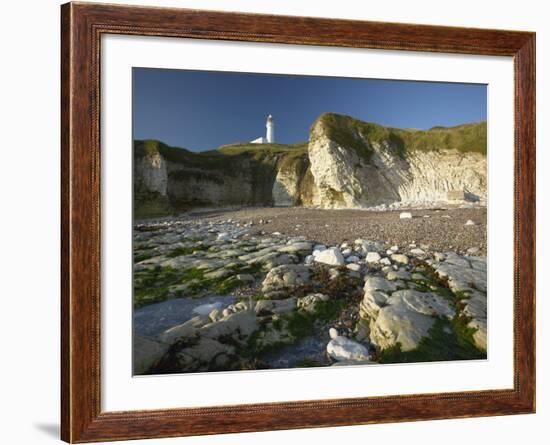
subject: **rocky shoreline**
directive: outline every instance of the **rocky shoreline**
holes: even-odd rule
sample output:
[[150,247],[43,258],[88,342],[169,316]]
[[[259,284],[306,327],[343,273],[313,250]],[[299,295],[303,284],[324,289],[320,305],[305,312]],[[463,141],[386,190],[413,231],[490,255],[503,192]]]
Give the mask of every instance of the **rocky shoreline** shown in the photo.
[[409,212],[384,212],[338,211],[290,208],[260,208],[224,212],[218,211],[136,222],[134,229],[134,374],[153,374],[340,365],[475,359],[486,359],[486,238],[485,231],[486,211],[482,208],[450,209],[426,209]]

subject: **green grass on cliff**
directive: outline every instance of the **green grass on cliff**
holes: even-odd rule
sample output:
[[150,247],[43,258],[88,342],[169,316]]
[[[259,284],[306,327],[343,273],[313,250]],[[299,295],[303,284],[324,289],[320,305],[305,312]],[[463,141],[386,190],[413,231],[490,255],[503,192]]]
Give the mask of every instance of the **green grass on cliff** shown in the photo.
[[226,155],[240,155],[247,154],[255,156],[259,153],[282,154],[296,155],[306,153],[307,151],[307,142],[295,144],[236,144],[221,146],[216,152]]
[[157,140],[136,140],[134,143],[134,157],[138,159],[146,156],[151,157],[160,154],[168,161],[180,164],[184,164],[187,167],[218,169],[224,170],[228,168],[232,168],[236,157],[249,158],[260,161],[269,156],[276,156],[282,159],[291,158],[295,158],[307,154],[307,142],[296,144],[240,144],[226,145],[214,150],[202,152],[193,152],[183,148],[171,147]]
[[142,157],[152,157],[158,153],[164,157],[167,161],[182,165],[184,165],[189,168],[202,168],[207,167],[211,169],[225,169],[227,162],[226,158],[216,151],[200,152],[192,152],[183,148],[171,147],[157,140],[136,140],[134,143],[134,156],[137,160]]
[[464,153],[472,152],[487,155],[487,122],[460,125],[455,127],[435,127],[428,130],[402,129],[387,127],[372,123],[362,121],[349,116],[333,113],[326,113],[321,115],[316,123],[320,123],[323,127],[326,134],[330,139],[342,146],[354,149],[360,156],[368,162],[372,154],[372,149],[365,140],[380,143],[387,140],[401,157],[408,151],[418,150],[423,151],[431,151],[455,149]]

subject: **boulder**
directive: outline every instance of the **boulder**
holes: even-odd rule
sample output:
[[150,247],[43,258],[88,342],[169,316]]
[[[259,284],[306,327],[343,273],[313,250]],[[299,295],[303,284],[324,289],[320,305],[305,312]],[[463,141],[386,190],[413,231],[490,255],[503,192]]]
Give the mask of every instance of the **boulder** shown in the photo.
[[315,261],[321,263],[329,265],[341,265],[345,264],[344,258],[340,251],[337,247],[332,247],[318,253],[315,257]]
[[198,333],[201,338],[220,339],[218,338],[229,336],[236,341],[245,342],[251,334],[259,328],[255,312],[250,310],[243,310],[243,311],[232,313],[215,322],[210,323],[200,328]]
[[383,244],[377,241],[366,240],[362,239],[356,239],[354,242],[355,245],[365,253],[370,252],[380,252],[384,250],[384,248]]
[[399,343],[402,351],[409,351],[415,349],[426,335],[435,322],[436,317],[443,316],[450,318],[454,317],[454,310],[451,304],[445,298],[433,293],[425,293],[407,289],[393,292],[390,297],[384,300],[380,294],[366,294],[363,303],[364,308],[369,311],[371,317],[370,330],[370,338],[373,344],[383,349],[389,348]]
[[433,265],[436,272],[439,277],[448,279],[449,287],[455,292],[474,290],[482,291],[486,293],[487,289],[487,275],[486,271],[472,268],[468,262],[468,266],[461,266],[450,263],[448,259],[447,260]]
[[376,318],[380,309],[387,305],[387,302],[389,298],[389,295],[381,291],[375,290],[369,290],[365,292],[364,297],[360,305],[360,316],[363,318]]
[[401,270],[394,271],[396,270],[390,270],[387,274],[386,276],[387,280],[393,281],[400,280],[410,280],[411,276],[410,272],[409,272]]
[[166,330],[158,337],[160,341],[169,344],[171,344],[181,338],[187,338],[195,336],[197,333],[199,328],[207,324],[211,321],[208,315],[199,315],[192,318],[184,323],[172,327]]
[[285,298],[293,287],[307,283],[310,278],[310,269],[304,265],[281,265],[270,270],[266,276],[262,284],[262,293],[267,297],[271,299],[276,299]]
[[379,290],[385,292],[392,292],[397,290],[397,285],[393,282],[387,280],[381,277],[375,276],[368,276],[365,281],[364,288],[365,292]]
[[169,346],[168,344],[137,335],[134,335],[133,344],[133,373],[136,375],[140,375],[145,373],[167,353]]
[[292,244],[284,246],[277,250],[281,253],[300,254],[307,254],[311,253],[312,249],[312,244],[304,241],[299,241],[301,242],[296,242]]
[[468,327],[476,329],[476,332],[474,332],[473,337],[475,345],[480,349],[486,351],[487,349],[487,319],[473,319],[468,323]]
[[317,308],[319,302],[327,301],[330,299],[327,295],[319,293],[310,294],[301,298],[297,299],[297,307],[307,312],[315,312]]
[[199,339],[197,343],[189,347],[184,348],[175,355],[182,370],[196,370],[200,369],[209,370],[226,366],[235,352],[234,346],[224,344],[216,340],[204,337]]
[[280,300],[261,300],[257,302],[255,306],[255,310],[256,314],[260,315],[265,313],[282,314],[286,313],[291,312],[297,308],[297,302],[296,298],[292,297],[291,298]]

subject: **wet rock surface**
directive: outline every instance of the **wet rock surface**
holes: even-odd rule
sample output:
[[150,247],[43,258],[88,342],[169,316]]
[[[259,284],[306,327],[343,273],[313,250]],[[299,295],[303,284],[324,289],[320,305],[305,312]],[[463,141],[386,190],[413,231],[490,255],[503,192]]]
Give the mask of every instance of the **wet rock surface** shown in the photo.
[[[370,237],[373,221],[355,230],[356,221],[348,220],[348,225],[334,224],[324,228],[330,236],[314,237],[307,217],[300,219],[300,230],[291,231],[273,221],[274,209],[264,209],[265,216],[257,220],[242,217],[252,210],[231,213],[232,217],[222,219],[223,212],[215,211],[137,222],[134,228],[134,373],[153,374],[384,363],[485,358],[487,345],[486,258],[482,256],[485,239],[463,248],[437,249],[417,235],[403,244],[391,236]],[[412,218],[400,219],[398,212],[387,212],[397,225],[416,223],[417,219],[413,210]],[[460,223],[462,231],[478,230],[483,224],[466,228]],[[318,224],[316,211],[310,211],[311,220]],[[285,218],[298,213],[288,208]],[[469,213],[467,219],[482,219]]]

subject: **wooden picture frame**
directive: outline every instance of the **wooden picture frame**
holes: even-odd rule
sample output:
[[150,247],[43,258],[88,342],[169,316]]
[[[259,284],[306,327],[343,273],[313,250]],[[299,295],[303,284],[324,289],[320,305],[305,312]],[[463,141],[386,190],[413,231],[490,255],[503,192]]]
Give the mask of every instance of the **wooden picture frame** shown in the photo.
[[[295,17],[69,2],[61,7],[61,119],[62,172],[61,319],[62,336],[61,435],[66,442],[85,442],[315,427],[528,413],[535,412],[535,33],[526,32]],[[100,39],[103,34],[117,34],[313,45],[486,55],[513,56],[515,69],[514,326],[514,389],[291,402],[124,412],[102,412],[100,401],[100,181]]]

